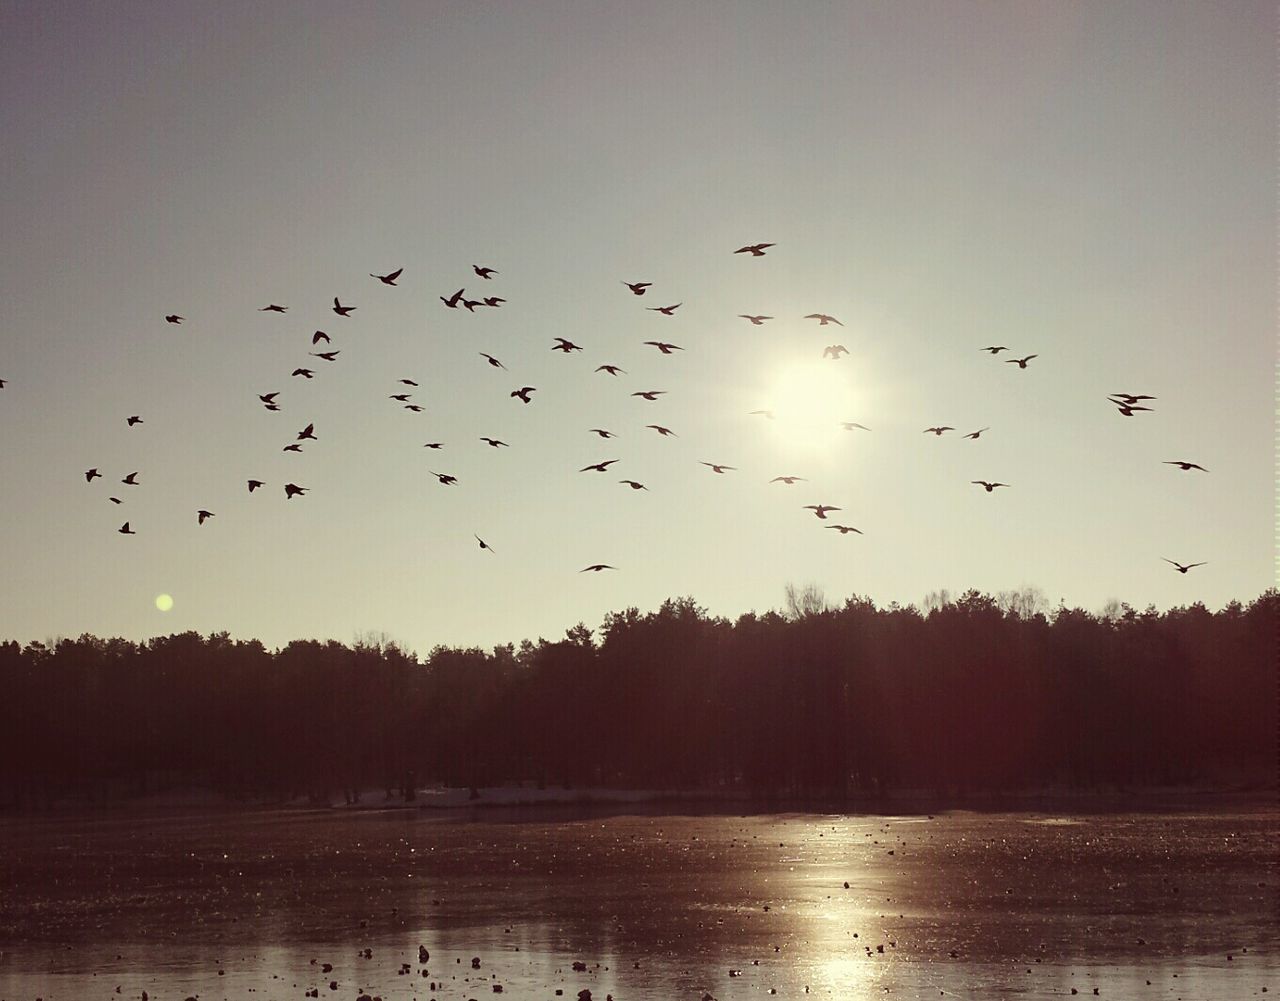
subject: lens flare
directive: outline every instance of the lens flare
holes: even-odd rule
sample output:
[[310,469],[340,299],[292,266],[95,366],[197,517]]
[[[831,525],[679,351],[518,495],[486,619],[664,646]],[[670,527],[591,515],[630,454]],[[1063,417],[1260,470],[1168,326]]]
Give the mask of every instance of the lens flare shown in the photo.
[[166,593],[161,593],[155,599],[155,607],[162,612],[166,612],[172,609],[174,602],[172,596]]

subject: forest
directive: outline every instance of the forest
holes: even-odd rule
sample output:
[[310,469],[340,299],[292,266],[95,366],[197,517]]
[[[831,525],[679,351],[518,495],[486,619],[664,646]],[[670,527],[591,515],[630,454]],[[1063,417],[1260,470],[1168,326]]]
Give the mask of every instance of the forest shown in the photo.
[[474,790],[509,783],[711,792],[774,801],[868,801],[910,789],[950,797],[1047,789],[1126,791],[1155,786],[1244,789],[1274,786],[1277,762],[1277,590],[1212,613],[1199,603],[1159,612],[1112,602],[1102,613],[1046,604],[1033,593],[932,595],[919,606],[877,605],[856,595],[833,607],[814,589],[788,588],[786,609],[728,619],[711,616],[690,597],[672,598],[650,613],[633,608],[608,614],[597,631],[579,623],[560,640],[466,649],[437,646],[423,659],[384,639],[297,640],[273,652],[257,641],[188,632],[138,642],[89,636],[39,643],[0,642],[0,807],[13,810],[72,803],[101,804],[179,790],[207,792],[243,802],[358,802],[362,793],[412,802],[417,790],[440,784]]

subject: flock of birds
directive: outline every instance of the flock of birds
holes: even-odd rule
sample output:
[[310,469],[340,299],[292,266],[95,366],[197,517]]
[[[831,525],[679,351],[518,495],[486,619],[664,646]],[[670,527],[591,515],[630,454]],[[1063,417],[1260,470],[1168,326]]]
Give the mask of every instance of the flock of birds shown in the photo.
[[[474,310],[500,308],[507,300],[497,295],[468,298],[465,286],[448,296],[439,297],[445,308]],[[1146,404],[1157,398],[1149,394],[1111,393],[1107,398],[1125,418],[1153,410]],[[330,347],[332,340],[327,332],[316,330],[310,341],[313,348],[325,343],[326,350],[308,352],[310,356],[330,364],[336,362],[341,351]],[[305,442],[318,441],[314,423],[308,423],[282,451],[301,453]],[[583,347],[559,335],[550,349],[567,355],[583,351]],[[643,342],[666,357],[685,348],[661,339]],[[400,391],[388,397],[416,414],[424,409],[412,401],[412,392]],[[528,406],[538,388],[525,384],[511,391],[509,396]],[[822,358],[836,362],[850,353],[842,343],[824,346]],[[828,513],[842,511],[840,507],[821,503],[802,506],[826,523]],[[821,326],[844,326],[838,318],[816,311],[803,317]],[[397,287],[403,267],[385,274],[370,273],[382,286]],[[258,395],[258,399],[267,411],[279,412],[278,390]],[[759,258],[775,243],[746,245],[733,252]],[[349,319],[358,307],[344,304],[335,296],[331,309],[336,316]],[[288,481],[282,485],[287,501],[306,494],[309,488]],[[653,282],[621,282],[636,297],[646,296]],[[1164,460],[1184,471],[1209,472],[1203,465],[1186,460]],[[619,459],[610,459],[582,467],[579,471],[606,473]],[[970,481],[988,493],[1011,486],[1003,482],[978,479]],[[480,280],[491,281],[499,272],[490,266],[472,265],[473,272]],[[663,389],[633,391],[630,396],[652,402],[667,393]],[[833,522],[824,526],[843,535],[864,533],[858,527]],[[760,314],[737,314],[754,326],[762,326],[776,317]],[[738,468],[724,463],[701,461],[714,474],[723,475]],[[460,481],[452,474],[428,470],[442,486],[454,486]],[[671,318],[684,302],[645,308]],[[1206,562],[1184,563],[1161,557],[1183,575]],[[614,377],[628,373],[617,365],[605,363],[593,370]],[[1038,353],[1003,360],[1025,370]],[[668,427],[656,423],[644,426],[662,437],[679,437]],[[489,366],[506,371],[503,361],[488,352],[478,352]],[[778,475],[768,482],[790,485],[806,480],[796,475]],[[315,377],[315,369],[299,365],[290,376],[310,380]],[[618,569],[609,563],[593,563],[579,570],[584,573]],[[134,470],[119,481],[130,488],[140,486],[139,471]],[[939,437],[957,428],[938,424],[922,431]],[[216,514],[202,507],[195,512],[198,525],[203,525]],[[863,424],[843,420],[840,425],[845,431],[871,431]],[[287,314],[289,306],[271,303],[258,311]],[[617,481],[633,490],[647,490],[645,483],[623,478]],[[989,345],[980,349],[994,356],[1010,350],[1006,345]],[[480,440],[493,448],[508,447],[507,442],[483,435]],[[588,431],[606,440],[617,436],[606,428],[592,428]],[[83,473],[87,483],[104,476],[96,466]],[[181,325],[187,317],[173,312],[163,318],[170,324]],[[142,415],[128,415],[125,423],[130,429],[144,423]],[[247,479],[247,488],[250,494],[266,485],[261,479]],[[961,436],[974,441],[991,428],[983,427]],[[137,535],[127,520],[116,531],[124,535]],[[475,534],[480,550],[496,552],[484,539]],[[774,419],[773,410],[755,410],[749,414]],[[412,390],[420,383],[403,377],[398,382]],[[444,448],[444,442],[428,442],[423,446],[434,451]],[[111,494],[109,501],[120,506],[122,498]],[[0,390],[7,382],[0,378]]]

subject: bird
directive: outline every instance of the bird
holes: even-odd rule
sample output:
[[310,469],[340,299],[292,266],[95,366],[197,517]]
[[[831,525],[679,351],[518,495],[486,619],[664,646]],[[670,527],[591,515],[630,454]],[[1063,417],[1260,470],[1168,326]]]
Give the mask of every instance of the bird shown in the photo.
[[987,346],[979,350],[988,352],[994,355],[999,353],[1001,351],[1008,350],[1007,346]]
[[430,443],[425,443],[423,447],[429,448],[437,450],[442,448],[445,443],[435,442]]
[[121,481],[122,484],[129,485],[139,485],[137,478],[139,473],[136,471],[130,473],[124,478]]
[[508,443],[505,442],[498,439],[481,436],[479,440],[486,442],[490,447],[509,447]]
[[773,319],[775,317],[763,315],[758,315],[738,314],[739,317],[749,320],[752,324],[757,326],[762,325],[765,321]]
[[772,243],[762,243],[758,244],[746,246],[734,251],[735,254],[748,253],[755,257],[765,256],[764,250],[776,245]]
[[314,345],[322,341],[326,343],[331,343],[331,339],[329,335],[323,331],[317,329],[312,336],[312,344]]
[[599,436],[606,439],[616,437],[618,436],[614,433],[605,429],[595,428],[587,429],[591,432],[595,433]]
[[400,402],[405,403],[411,398],[412,394],[406,393],[401,393],[397,394],[392,394],[387,398]]
[[1168,464],[1177,465],[1183,471],[1188,471],[1193,469],[1208,472],[1204,467],[1196,463],[1182,460],[1167,460],[1162,464]]
[[1208,564],[1205,562],[1201,562],[1185,565],[1183,565],[1175,561],[1165,558],[1161,558],[1170,563],[1177,569],[1177,571],[1185,575],[1191,568]]
[[[1118,410],[1123,416],[1130,417],[1137,411],[1151,412],[1151,408],[1120,403],[1116,403]],[[1110,401],[1114,403],[1117,401]]]
[[198,525],[203,525],[207,519],[215,516],[214,513],[203,509],[197,511],[198,521]]
[[991,482],[980,480],[971,481],[972,484],[983,486],[986,492],[991,493],[995,488],[1004,486],[1005,487],[1009,486],[1008,484],[997,482]]
[[337,296],[334,300],[333,310],[337,315],[345,317],[349,316],[350,312],[354,311],[358,307],[350,306],[342,306]]
[[309,488],[301,487],[292,483],[287,483],[284,487],[287,500],[299,495],[305,494]]
[[277,405],[273,403],[269,403],[265,405],[264,409],[274,412],[279,412],[281,408]]
[[260,308],[258,311],[269,311],[281,313],[287,312],[288,307],[273,304],[269,304],[268,306]]
[[90,484],[94,478],[102,478],[102,475],[95,466],[84,473],[85,481]]
[[176,314],[170,314],[165,316],[166,321],[172,324],[181,324],[185,318]]
[[107,498],[113,503],[118,505],[123,503],[121,499],[114,496]]
[[830,511],[837,511],[842,509],[838,507],[827,505],[819,504],[817,505],[804,505],[803,509],[813,510],[817,518],[824,520],[826,519],[826,513]]
[[591,464],[579,470],[580,472],[593,471],[606,472],[608,466],[615,463],[620,460],[615,459],[613,460],[606,460],[595,464]]
[[314,374],[312,370],[304,368],[297,368],[290,374],[293,376],[302,376],[308,379],[312,379]]
[[984,427],[974,432],[964,435],[963,438],[976,440],[980,437],[982,433],[991,429],[988,427]]
[[583,568],[580,572],[589,572],[587,571],[597,572],[605,570],[612,570],[617,568],[610,565],[602,564],[594,564]]
[[404,408],[412,412],[419,413],[423,412],[424,408],[421,406],[414,404],[405,404]]
[[952,427],[948,426],[936,426],[924,429],[922,433],[933,433],[937,436],[941,436],[945,431],[956,430]]
[[486,542],[477,535],[474,535],[479,544],[479,548],[482,550],[487,550],[491,552],[496,552]]
[[1032,359],[1039,356],[1036,354],[1032,354],[1020,359],[1009,359],[1004,362],[1008,364],[1017,364],[1022,369],[1026,369],[1027,363]]
[[507,301],[503,298],[495,296],[483,298],[483,305],[488,307],[499,308],[501,304]]
[[841,354],[849,354],[848,350],[844,345],[838,344],[826,346],[823,351],[823,357],[838,360]]
[[661,436],[679,436],[667,427],[656,425],[646,425],[646,427],[655,430]]
[[490,281],[493,275],[499,273],[491,267],[482,267],[477,265],[473,265],[473,271],[479,276]]
[[661,307],[646,307],[647,310],[659,312],[666,316],[670,316],[674,315],[674,311],[682,305],[682,302],[673,305]]
[[575,350],[582,350],[581,346],[577,345],[571,341],[561,337],[555,337],[557,344],[553,346],[551,350],[558,350],[567,354]]
[[249,493],[253,493],[256,489],[261,487],[264,485],[263,481],[259,481],[255,479],[248,479],[247,484]]
[[402,378],[397,381],[402,384],[417,388],[419,387],[419,383],[411,379],[406,378]]
[[633,480],[624,479],[619,481],[619,483],[628,485],[634,490],[648,490],[645,485]]
[[803,318],[810,318],[819,320],[819,325],[826,325],[832,323],[843,326],[841,322],[834,317],[826,314],[816,313],[812,314],[808,314]]
[[763,409],[761,410],[752,411],[747,414],[750,416],[762,416],[770,420],[775,419],[775,412],[770,409]]
[[505,366],[495,357],[484,352],[479,352],[480,355],[485,358],[490,366],[500,368],[505,370]]
[[127,425],[131,427],[145,422],[140,416],[135,415],[127,418]]
[[130,528],[130,524],[127,520],[117,531],[121,534],[132,535],[137,533]]
[[833,529],[838,531],[843,535],[851,533],[863,534],[860,529],[851,526],[847,526],[836,524],[824,526],[829,529]]
[[652,282],[638,282],[634,283],[623,281],[622,283],[628,287],[635,295],[640,296],[644,294],[647,288],[651,287]]
[[779,476],[774,478],[769,482],[782,482],[788,485],[792,485],[799,481],[803,481],[807,482],[806,478],[790,475],[785,476]]
[[450,308],[457,308],[466,289],[461,288],[449,298],[439,297],[444,304]]
[[428,470],[431,475],[436,476],[439,482],[443,485],[449,485],[456,484],[458,481],[454,475],[438,473],[434,471]]
[[868,431],[872,430],[867,427],[856,422],[840,422],[841,426],[844,430],[851,431],[855,429],[859,429]]
[[510,397],[519,399],[527,405],[530,401],[529,393],[536,391],[536,387],[529,386],[525,386],[510,393]]
[[472,300],[464,298],[461,303],[462,306],[466,308],[470,312],[474,312],[474,309],[478,306],[483,306],[483,300]]
[[336,350],[317,353],[308,353],[312,356],[331,362],[336,361],[336,357],[340,352],[340,350]]
[[665,355],[669,355],[675,350],[685,350],[681,347],[670,343],[653,341],[642,342],[648,346],[655,346],[659,351]]
[[283,448],[282,451],[300,453],[304,450],[301,445],[296,442],[288,445]]
[[265,394],[258,395],[259,400],[265,404],[270,405],[275,403],[275,398],[279,395],[279,391],[275,391]]
[[617,376],[619,373],[626,374],[626,372],[615,365],[607,364],[598,367],[595,371],[599,372],[603,371],[613,376]]
[[1143,400],[1153,400],[1158,399],[1153,396],[1141,394],[1113,393],[1110,396],[1129,405],[1133,405]]
[[386,275],[379,275],[370,273],[370,277],[376,277],[382,284],[390,286],[396,286],[396,280],[402,274],[403,267]]
[[651,402],[655,400],[657,395],[664,395],[668,391],[637,391],[629,395],[641,397]]
[[297,441],[308,440],[318,440],[314,434],[314,423],[309,423],[303,430],[298,433],[296,439]]
[[700,461],[700,464],[707,466],[715,473],[722,474],[727,470],[735,470],[738,468],[722,464],[718,464],[704,461]]

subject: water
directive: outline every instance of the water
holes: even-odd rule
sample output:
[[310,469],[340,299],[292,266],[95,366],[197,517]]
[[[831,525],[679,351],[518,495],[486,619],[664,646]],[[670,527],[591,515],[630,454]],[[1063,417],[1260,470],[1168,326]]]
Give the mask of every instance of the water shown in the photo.
[[[115,998],[296,999],[314,987],[322,998],[478,999],[496,995],[518,999],[576,999],[582,990],[621,1001],[785,998],[1071,997],[1144,998],[1226,1001],[1280,992],[1280,813],[1061,816],[952,813],[932,817],[766,816],[585,816],[562,813],[446,817],[417,811],[299,812],[274,811],[189,817],[112,815],[88,820],[7,819],[0,828],[0,1000]],[[422,977],[418,945],[432,954]]]

